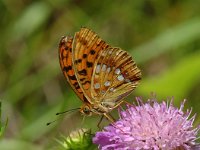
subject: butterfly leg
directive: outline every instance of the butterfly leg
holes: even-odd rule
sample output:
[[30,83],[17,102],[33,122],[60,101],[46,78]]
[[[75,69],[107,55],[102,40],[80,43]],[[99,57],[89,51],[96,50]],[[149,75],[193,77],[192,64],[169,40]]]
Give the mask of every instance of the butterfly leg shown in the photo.
[[104,115],[102,115],[97,125],[97,126],[99,129],[99,130],[103,129],[100,127],[100,125],[104,117]]
[[124,100],[121,102],[129,105],[134,105],[132,104],[127,101]]
[[101,117],[97,125],[97,127],[101,130],[102,129],[100,125],[104,117],[106,117],[106,119],[107,119],[112,123],[116,122],[115,121],[114,117],[113,117],[109,114],[108,113],[104,113]]
[[104,116],[112,123],[114,123],[116,121],[112,115],[108,113],[104,113]]
[[113,109],[118,108],[120,105],[121,107],[122,102],[123,103],[130,105],[133,105],[127,101],[123,100],[117,104]]
[[84,137],[86,135],[94,136],[96,134],[91,133],[91,130],[84,131],[83,129],[80,130],[84,133]]
[[105,117],[110,121],[111,121],[112,125],[113,126],[118,129],[122,131],[120,132],[125,132],[123,130],[116,126],[115,126],[114,122],[116,121],[111,115],[107,113],[108,114],[104,114]]
[[116,106],[115,104],[115,107],[112,108],[114,109],[118,107],[123,103],[125,102],[123,101],[119,102]]

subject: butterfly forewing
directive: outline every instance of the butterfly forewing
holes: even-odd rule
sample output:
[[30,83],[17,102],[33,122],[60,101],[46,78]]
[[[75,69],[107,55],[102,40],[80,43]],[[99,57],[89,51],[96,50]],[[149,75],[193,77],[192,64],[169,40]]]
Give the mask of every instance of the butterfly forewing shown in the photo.
[[64,37],[60,40],[59,49],[59,57],[60,65],[64,75],[72,88],[75,91],[79,98],[85,102],[87,102],[87,100],[84,95],[82,89],[80,87],[76,77],[75,74],[73,67],[72,58],[72,46],[73,38],[71,37]]
[[107,44],[101,39],[97,36],[97,34],[90,30],[86,28],[82,28],[81,31],[76,33],[74,38],[72,55],[73,55],[74,70],[79,83],[85,95],[90,102],[91,96],[91,83],[92,75],[94,68],[94,63],[98,56],[99,52],[100,51],[110,46]]
[[141,75],[140,71],[137,67],[131,56],[126,52],[122,50],[119,48],[110,48],[112,47],[102,50],[97,59],[95,62],[95,69],[93,73],[92,80],[91,90],[92,96],[94,100],[105,104],[105,106],[109,106],[111,108],[115,106],[126,96],[132,92],[137,85],[140,79],[141,79]]

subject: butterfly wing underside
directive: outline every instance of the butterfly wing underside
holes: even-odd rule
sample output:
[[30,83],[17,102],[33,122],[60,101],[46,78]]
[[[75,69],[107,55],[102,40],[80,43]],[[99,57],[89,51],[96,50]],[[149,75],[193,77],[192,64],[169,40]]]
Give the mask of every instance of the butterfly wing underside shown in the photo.
[[135,89],[138,84],[140,79],[141,79],[141,73],[130,55],[125,51],[119,48],[114,48],[110,47],[106,49],[105,49],[100,52],[98,57],[94,65],[95,67],[93,73],[91,85],[91,90],[92,96],[94,101],[101,103],[104,106],[111,109],[115,107],[122,99],[128,95]]
[[71,37],[64,37],[60,40],[59,49],[59,57],[60,65],[64,75],[66,78],[68,82],[72,88],[78,96],[83,102],[88,102],[84,95],[82,90],[75,75],[74,68],[73,70],[72,55],[72,46],[73,38]]
[[73,60],[74,71],[80,86],[85,96],[91,104],[92,102],[91,98],[92,100],[91,94],[92,96],[91,89],[91,81],[93,73],[94,67],[94,63],[98,56],[99,52],[103,50],[104,49],[109,47],[109,45],[104,41],[94,32],[89,29],[85,28],[81,28],[81,30],[75,34],[73,44],[72,58]]
[[141,77],[141,73],[130,55],[125,51],[119,48],[114,48],[110,46],[105,42],[94,32],[89,29],[85,28],[81,28],[81,30],[75,34],[74,38],[70,37],[63,37],[60,42],[59,49],[59,55],[60,65],[63,72],[68,81],[72,88],[84,103],[93,104],[101,104],[103,107],[112,109],[118,104],[120,103],[123,98],[131,93],[135,88],[138,84]]

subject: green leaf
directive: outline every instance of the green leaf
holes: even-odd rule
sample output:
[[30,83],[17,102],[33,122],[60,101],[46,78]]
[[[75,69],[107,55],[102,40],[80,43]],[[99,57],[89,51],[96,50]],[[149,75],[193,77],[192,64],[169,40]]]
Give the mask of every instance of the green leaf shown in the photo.
[[153,77],[147,78],[142,81],[141,82],[141,86],[136,90],[142,95],[146,95],[150,93],[151,92],[155,92],[159,95],[157,96],[162,98],[170,96],[174,96],[177,100],[177,98],[182,101],[185,96],[189,94],[189,93],[196,83],[198,83],[200,79],[199,80],[200,68],[200,60],[199,62],[200,55],[200,51],[197,52],[190,55],[185,58],[184,58],[179,62],[161,74]]
[[2,110],[1,109],[2,102],[0,100],[0,138],[2,138],[5,132],[6,128],[8,124],[8,119],[7,117],[6,121],[4,126],[3,123],[1,121]]
[[200,19],[198,18],[196,19],[192,19],[181,24],[173,28],[167,30],[158,35],[158,36],[151,41],[147,42],[146,44],[142,44],[142,45],[136,48],[135,48],[131,51],[133,56],[137,63],[143,63],[147,61],[160,55],[161,54],[174,49],[181,45],[191,42],[200,37],[200,29],[199,31],[200,23]]

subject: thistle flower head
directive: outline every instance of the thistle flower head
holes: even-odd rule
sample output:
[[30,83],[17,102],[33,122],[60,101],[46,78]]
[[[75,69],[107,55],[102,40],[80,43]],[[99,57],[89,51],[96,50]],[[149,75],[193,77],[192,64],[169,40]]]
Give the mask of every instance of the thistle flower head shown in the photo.
[[100,150],[113,150],[111,149],[120,150],[174,150],[183,150],[200,149],[200,147],[197,147],[196,141],[198,132],[200,127],[193,128],[193,124],[195,116],[190,117],[191,113],[191,110],[187,110],[184,114],[184,111],[183,113],[184,101],[179,108],[174,107],[172,101],[169,103],[165,102],[159,103],[154,99],[149,100],[146,104],[143,104],[141,99],[137,97],[137,103],[142,103],[137,106],[133,105],[127,105],[127,109],[125,110],[120,109],[119,111],[120,119],[111,125],[104,128],[104,130],[96,133],[95,137],[93,138],[93,142],[99,145]]
[[96,146],[92,144],[92,135],[90,130],[86,129],[80,129],[76,130],[70,133],[71,134],[67,137],[64,137],[63,135],[62,139],[64,140],[60,141],[62,140],[57,140],[62,146],[64,150],[82,149],[90,149],[95,147]]

